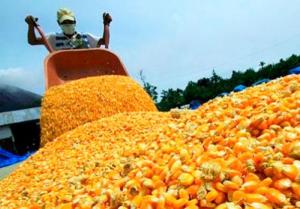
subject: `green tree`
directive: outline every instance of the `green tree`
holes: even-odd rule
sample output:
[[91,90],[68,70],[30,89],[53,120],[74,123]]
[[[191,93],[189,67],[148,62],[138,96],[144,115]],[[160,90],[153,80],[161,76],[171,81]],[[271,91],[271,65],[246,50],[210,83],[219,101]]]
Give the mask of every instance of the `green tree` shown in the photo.
[[201,87],[197,85],[198,84],[192,81],[190,81],[184,90],[183,93],[185,100],[185,101],[189,102],[195,99],[199,98],[200,94],[201,96],[201,91],[200,89]]
[[208,78],[202,78],[198,80],[197,83],[198,86],[202,86],[206,87],[210,85],[210,79]]
[[263,68],[265,64],[265,62],[261,61],[260,64],[261,68]]
[[176,90],[172,89],[168,89],[167,91],[163,90],[161,94],[161,100],[158,104],[158,109],[162,111],[167,111],[173,108],[179,108],[180,106],[185,104],[185,100],[183,94],[183,90],[177,88]]
[[143,84],[143,87],[145,90],[151,97],[156,104],[157,102],[158,96],[157,87],[153,85],[146,81],[146,78],[144,74],[143,75],[143,70],[140,70],[139,75],[141,80]]
[[228,79],[224,79],[221,77],[213,70],[211,78],[201,78],[196,81],[190,81],[187,85],[184,90],[178,89],[170,89],[166,91],[164,89],[162,92],[161,100],[158,104],[158,107],[160,110],[167,111],[172,108],[180,106],[184,104],[189,103],[193,100],[197,99],[201,101],[202,103],[214,98],[218,95],[223,92],[231,92],[236,85],[242,84],[247,86],[251,86],[255,82],[261,79],[265,78],[274,79],[283,76],[287,75],[289,70],[300,65],[300,56],[293,55],[286,59],[280,59],[278,63],[265,65],[267,64],[263,62],[259,62],[261,67],[258,71],[252,69],[248,69],[245,71],[232,71],[232,76]]
[[251,85],[258,80],[257,77],[257,73],[252,69],[247,69],[243,74],[243,78],[244,76],[243,81],[244,85],[249,86]]
[[221,82],[223,80],[221,76],[220,78],[220,76],[216,74],[215,70],[213,70],[212,77],[210,79],[211,83],[214,84]]

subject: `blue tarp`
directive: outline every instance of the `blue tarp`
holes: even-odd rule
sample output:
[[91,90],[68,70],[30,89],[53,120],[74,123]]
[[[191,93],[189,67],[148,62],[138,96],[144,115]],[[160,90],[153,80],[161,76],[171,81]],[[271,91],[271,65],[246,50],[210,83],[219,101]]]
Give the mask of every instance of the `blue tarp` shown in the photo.
[[256,82],[251,85],[253,86],[259,85],[265,83],[266,83],[270,81],[270,79],[262,79],[258,81],[256,81]]
[[243,90],[247,88],[247,87],[243,85],[239,85],[235,87],[234,87],[233,91],[238,92]]
[[5,150],[0,148],[0,168],[8,166],[22,161],[28,158],[31,154],[32,153],[28,153],[22,156],[19,156],[9,152]]
[[300,74],[300,66],[295,68],[294,68],[290,70],[289,70],[288,74]]
[[192,100],[190,103],[190,109],[194,110],[201,106],[201,105],[200,101],[196,100]]

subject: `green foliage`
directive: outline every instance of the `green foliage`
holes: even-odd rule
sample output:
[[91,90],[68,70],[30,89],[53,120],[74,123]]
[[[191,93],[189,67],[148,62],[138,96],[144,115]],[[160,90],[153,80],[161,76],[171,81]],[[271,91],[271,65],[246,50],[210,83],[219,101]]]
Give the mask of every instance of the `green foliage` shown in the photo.
[[145,90],[151,97],[156,104],[158,96],[157,90],[157,87],[153,85],[148,82],[147,82],[142,70],[141,69],[139,73],[140,77],[140,78],[143,84],[143,87]]
[[163,90],[161,94],[161,100],[158,104],[158,109],[162,111],[167,111],[171,109],[172,108],[180,107],[180,106],[185,104],[185,99],[183,94],[183,90],[179,89],[174,90],[172,89],[168,89],[168,91]]
[[[199,100],[203,103],[209,100],[214,98],[223,92],[230,92],[236,86],[240,84],[247,86],[251,86],[255,82],[261,79],[267,78],[272,79],[287,75],[289,70],[300,65],[300,56],[293,55],[285,60],[281,59],[277,64],[272,64],[266,65],[266,63],[262,61],[259,64],[260,68],[257,72],[253,69],[248,69],[244,72],[240,71],[233,71],[231,78],[227,79],[223,79],[222,77],[218,76],[214,70],[210,78],[202,78],[197,81],[190,81],[184,90],[178,89],[168,89],[168,91],[163,90],[161,94],[161,101],[157,105],[160,111],[167,111],[173,108],[189,103],[193,100]],[[152,89],[154,92],[157,88],[148,83],[150,86],[144,84],[144,88],[146,86],[150,92],[152,86]],[[154,93],[151,91],[150,95]]]

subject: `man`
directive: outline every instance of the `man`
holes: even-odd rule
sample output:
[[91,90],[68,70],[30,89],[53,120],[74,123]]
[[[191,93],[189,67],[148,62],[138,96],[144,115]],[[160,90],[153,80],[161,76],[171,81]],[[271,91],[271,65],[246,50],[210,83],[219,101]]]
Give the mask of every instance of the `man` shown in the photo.
[[[85,34],[78,33],[75,28],[76,26],[76,19],[74,14],[70,9],[62,8],[57,11],[57,22],[63,32],[59,33],[51,34],[46,37],[48,41],[54,50],[76,49],[101,47],[101,45],[105,45],[105,48],[108,48],[109,42],[109,25],[112,20],[111,16],[107,13],[103,13],[103,18],[104,30],[102,38],[96,37],[89,33]],[[28,25],[28,43],[32,45],[44,45],[43,39],[36,36],[34,29],[35,24],[37,19],[30,15],[25,18],[25,20]]]

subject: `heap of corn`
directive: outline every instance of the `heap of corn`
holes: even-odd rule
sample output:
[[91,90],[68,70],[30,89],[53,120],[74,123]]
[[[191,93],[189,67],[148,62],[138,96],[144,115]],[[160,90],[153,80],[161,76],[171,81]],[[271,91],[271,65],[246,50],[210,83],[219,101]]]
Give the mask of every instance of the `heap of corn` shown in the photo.
[[101,118],[113,115],[117,113],[124,112],[149,111],[157,111],[156,107],[148,94],[133,80],[129,77],[123,76],[101,76],[99,77],[92,77],[78,80],[67,83],[66,84],[50,88],[46,93],[42,103],[41,118],[41,144],[43,145],[64,133],[88,122],[94,121]]
[[179,208],[192,209],[206,209],[210,208],[223,209],[264,209],[281,208],[285,209],[300,208],[300,76],[289,76],[222,98],[217,98],[193,112],[172,111],[168,113],[151,112],[145,113],[122,113],[81,126],[61,136],[41,149],[8,177],[0,182],[0,208],[45,209],[51,208],[68,209],[102,209],[106,208],[117,209],[135,208],[148,209]]

